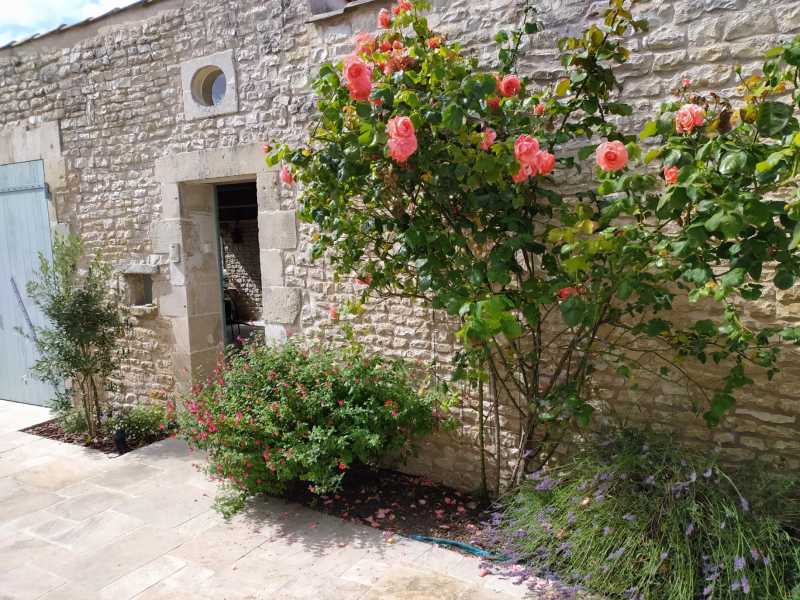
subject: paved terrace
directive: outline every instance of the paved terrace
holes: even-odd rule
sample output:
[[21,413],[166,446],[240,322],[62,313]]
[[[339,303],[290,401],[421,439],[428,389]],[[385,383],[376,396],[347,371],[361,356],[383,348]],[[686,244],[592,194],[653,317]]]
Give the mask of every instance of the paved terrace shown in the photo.
[[480,577],[477,560],[440,548],[401,538],[390,544],[380,532],[274,499],[256,502],[250,510],[227,522],[211,508],[216,488],[193,464],[193,457],[184,444],[171,439],[118,457],[18,432],[22,428],[48,419],[45,409],[0,401],[0,600],[184,600],[318,600],[510,600],[523,597],[525,590],[504,579]]

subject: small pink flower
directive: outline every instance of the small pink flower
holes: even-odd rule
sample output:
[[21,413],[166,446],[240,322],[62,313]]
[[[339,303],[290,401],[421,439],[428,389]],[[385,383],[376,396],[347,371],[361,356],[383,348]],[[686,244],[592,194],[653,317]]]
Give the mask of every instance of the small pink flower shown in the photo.
[[497,89],[500,94],[505,97],[511,97],[516,95],[520,92],[521,84],[520,79],[516,75],[510,74],[498,81]]
[[490,128],[486,128],[483,133],[483,137],[479,147],[482,150],[488,151],[494,143],[496,139],[497,135],[495,131]]
[[691,80],[687,78],[683,78],[681,81],[681,83],[682,87],[687,88],[691,85]]
[[428,38],[426,42],[428,47],[431,49],[436,49],[440,47],[441,45],[441,38],[437,36],[438,37],[434,37]]
[[339,317],[338,310],[336,306],[332,304],[329,308],[329,318],[334,321],[338,321]]
[[294,182],[294,178],[289,168],[285,165],[282,165],[280,172],[280,178],[283,183],[287,185],[292,185]]
[[663,174],[665,181],[667,185],[673,185],[677,182],[678,178],[679,170],[677,166],[667,167],[669,166],[663,166]]
[[375,51],[377,46],[375,38],[369,33],[363,32],[356,35],[354,39],[355,50],[356,54],[362,54],[370,55]]
[[545,151],[540,151],[536,157],[536,166],[540,174],[547,175],[551,173],[555,166],[556,159],[554,155]]
[[499,110],[500,104],[500,99],[494,96],[487,99],[487,105],[491,110],[495,111]]
[[396,6],[392,7],[392,12],[394,15],[398,15],[408,11],[412,10],[413,8],[412,4],[407,0],[399,0]]
[[521,165],[530,166],[535,166],[536,157],[539,152],[540,146],[538,140],[526,134],[522,134],[516,139],[514,148],[516,157]]
[[675,120],[676,130],[679,133],[691,133],[695,127],[704,125],[705,113],[701,107],[695,104],[686,104],[680,108],[676,114]]
[[338,467],[340,471],[344,471],[347,469],[347,465],[345,463],[341,462],[338,465]]
[[539,103],[541,104],[537,104],[534,108],[534,113],[537,115],[543,115],[545,111],[545,107],[544,104]]
[[624,168],[628,161],[628,153],[624,144],[619,141],[610,141],[602,144],[596,149],[596,161],[600,168],[608,172],[615,172]]
[[391,27],[392,20],[390,14],[388,10],[384,8],[380,10],[378,17],[378,23],[379,27],[387,29]]

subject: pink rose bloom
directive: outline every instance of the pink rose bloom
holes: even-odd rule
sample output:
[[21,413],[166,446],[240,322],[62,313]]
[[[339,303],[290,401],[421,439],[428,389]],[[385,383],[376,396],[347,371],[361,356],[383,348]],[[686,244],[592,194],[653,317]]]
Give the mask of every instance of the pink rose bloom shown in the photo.
[[487,99],[487,105],[491,110],[496,111],[499,109],[500,105],[500,99],[497,97],[491,97]]
[[596,162],[604,171],[611,172],[615,172],[624,168],[628,161],[628,153],[624,144],[619,141],[611,141],[601,144],[596,150]]
[[537,168],[540,174],[547,175],[553,171],[556,159],[554,155],[546,151],[542,151],[537,154],[535,162]]
[[512,176],[512,180],[516,183],[521,183],[529,179],[533,174],[533,172],[530,166],[520,165],[518,172]]
[[677,182],[679,171],[678,167],[674,166],[670,167],[664,166],[663,170],[663,174],[665,181],[667,185],[673,185]]
[[498,82],[497,90],[503,97],[511,97],[516,95],[519,93],[521,85],[520,79],[515,75],[506,75],[503,79]]
[[535,165],[536,157],[539,152],[539,142],[534,138],[528,135],[522,134],[516,140],[514,148],[516,157],[520,164],[531,167]]
[[387,124],[387,133],[390,138],[408,138],[415,137],[415,129],[413,123],[409,117],[403,116],[395,117],[389,120]]
[[534,107],[534,112],[536,115],[540,115],[544,114],[545,106],[542,103],[538,104]]
[[391,16],[388,10],[384,8],[379,12],[378,19],[378,23],[379,27],[387,29],[391,27],[391,23],[392,21]]
[[363,32],[356,35],[354,39],[355,51],[357,55],[362,53],[368,55],[372,54],[376,48],[376,40],[370,33]]
[[372,90],[371,78],[372,70],[364,61],[354,55],[348,59],[343,68],[344,77],[351,96],[354,100],[359,100],[363,101],[368,99]]
[[483,133],[483,138],[479,146],[480,150],[489,150],[494,143],[496,139],[497,135],[495,131],[491,128],[487,128]]
[[418,143],[416,137],[395,138],[390,138],[387,143],[389,154],[393,159],[399,163],[405,163],[409,157],[415,153],[418,147]]
[[287,166],[283,165],[280,171],[280,178],[283,183],[287,185],[292,185],[294,182],[294,178],[291,172]]
[[705,114],[704,110],[699,106],[695,104],[686,104],[679,109],[675,117],[676,131],[679,133],[691,133],[695,127],[704,125]]

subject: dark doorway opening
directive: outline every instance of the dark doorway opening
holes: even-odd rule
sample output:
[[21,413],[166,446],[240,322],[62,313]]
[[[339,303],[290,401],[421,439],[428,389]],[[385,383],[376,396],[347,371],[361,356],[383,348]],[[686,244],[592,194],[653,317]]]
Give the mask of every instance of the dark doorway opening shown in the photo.
[[220,260],[221,264],[226,343],[239,344],[257,331],[264,331],[261,317],[263,301],[258,228],[257,188],[255,182],[217,185],[217,203],[220,243]]

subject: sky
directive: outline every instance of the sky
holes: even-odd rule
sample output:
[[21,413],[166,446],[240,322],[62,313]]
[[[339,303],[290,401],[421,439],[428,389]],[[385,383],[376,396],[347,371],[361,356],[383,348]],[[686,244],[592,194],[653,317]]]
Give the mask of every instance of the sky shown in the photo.
[[97,16],[115,8],[131,4],[136,0],[0,0],[0,46],[14,40],[18,40],[29,36],[35,33],[45,32],[62,24],[73,24],[89,17]]

